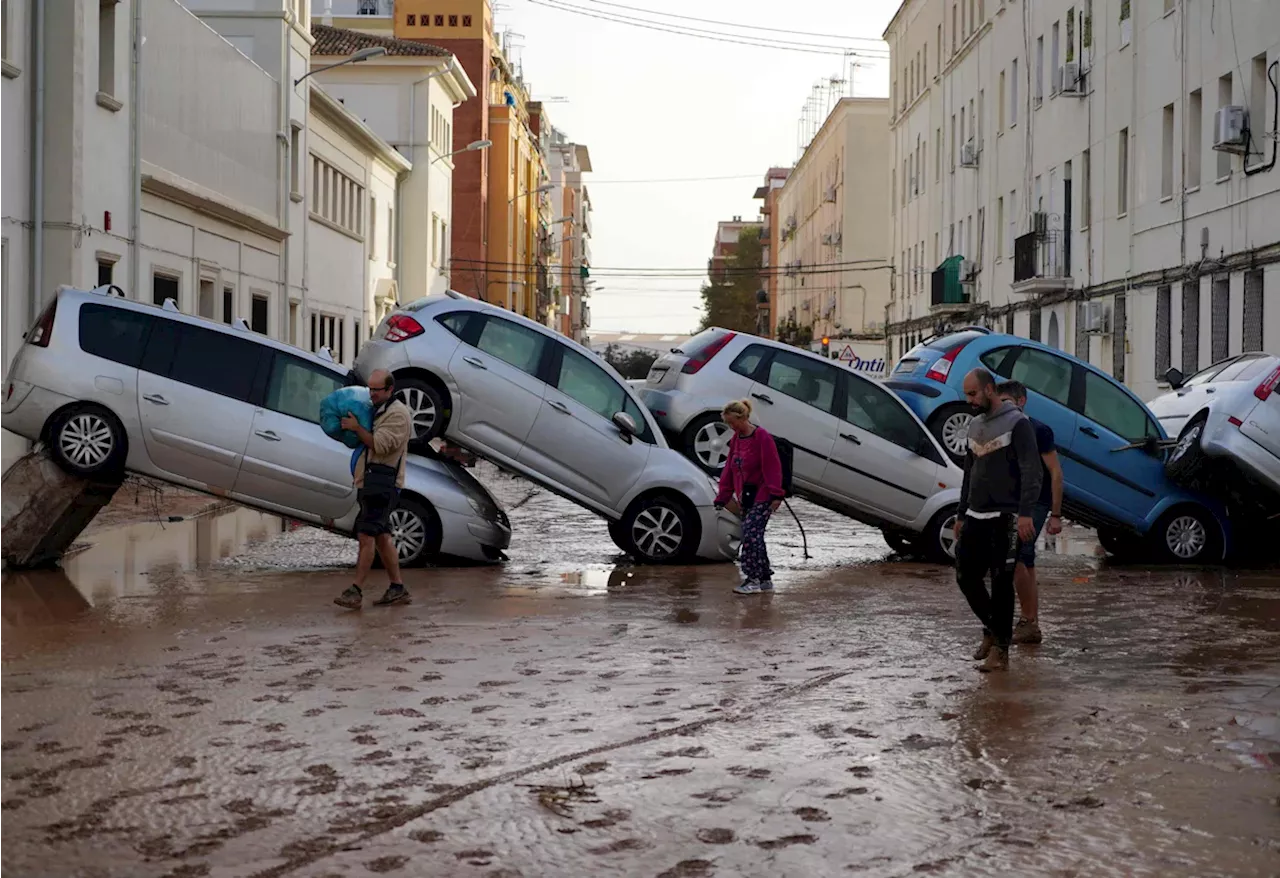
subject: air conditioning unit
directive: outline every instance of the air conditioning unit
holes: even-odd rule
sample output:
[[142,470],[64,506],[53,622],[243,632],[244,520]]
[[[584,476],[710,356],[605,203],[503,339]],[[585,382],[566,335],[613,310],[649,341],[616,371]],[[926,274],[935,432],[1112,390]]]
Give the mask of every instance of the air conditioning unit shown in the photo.
[[961,265],[960,277],[962,283],[971,283],[976,279],[977,269],[977,264],[973,260],[963,259]]
[[1089,333],[1106,333],[1110,331],[1110,323],[1111,309],[1107,303],[1099,301],[1091,301],[1086,304],[1085,321],[1085,331]]
[[823,200],[826,202],[833,203],[836,201],[836,187],[834,185],[824,188]]
[[959,163],[962,168],[976,168],[978,165],[978,150],[975,142],[972,138],[961,146]]
[[838,232],[833,236],[833,242],[834,246],[838,247],[842,247],[842,233]]
[[1230,153],[1245,154],[1247,147],[1248,113],[1242,105],[1228,105],[1218,109],[1214,116],[1214,138],[1213,149]]
[[822,235],[822,244],[830,246],[833,242],[833,238],[832,234],[829,233]]
[[1059,68],[1059,78],[1061,85],[1060,94],[1068,96],[1082,96],[1086,94],[1084,78],[1084,72],[1081,68],[1080,62],[1072,61],[1066,63]]

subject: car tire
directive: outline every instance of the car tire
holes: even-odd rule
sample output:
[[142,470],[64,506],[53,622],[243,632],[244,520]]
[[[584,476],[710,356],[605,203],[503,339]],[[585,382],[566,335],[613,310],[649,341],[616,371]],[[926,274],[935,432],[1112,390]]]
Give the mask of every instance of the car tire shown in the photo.
[[934,563],[955,566],[956,541],[954,530],[958,510],[958,506],[948,506],[936,513],[930,520],[925,530],[916,540],[916,552]]
[[913,555],[916,551],[916,541],[910,536],[902,532],[890,529],[882,529],[882,535],[890,550],[896,554],[903,556]]
[[429,502],[415,497],[401,497],[395,509],[390,514],[391,535],[396,547],[401,567],[421,567],[439,554],[443,536],[439,516]]
[[958,465],[962,465],[965,457],[965,443],[969,424],[973,417],[971,409],[965,405],[948,405],[940,409],[931,416],[928,422],[929,429],[939,441],[950,458]]
[[420,378],[414,377],[397,378],[396,387],[397,392],[410,408],[415,440],[430,441],[444,434],[451,413],[444,395],[436,386]]
[[1196,506],[1179,506],[1165,513],[1152,530],[1149,536],[1155,558],[1159,563],[1180,564],[1207,564],[1222,561],[1222,544],[1219,526],[1215,518],[1204,508]]
[[626,531],[622,521],[609,520],[607,523],[608,534],[617,547],[624,553],[629,555],[633,554],[634,549],[627,539]]
[[106,408],[91,404],[72,405],[57,413],[50,421],[47,430],[47,441],[51,456],[60,467],[73,475],[84,478],[96,478],[119,475],[123,472],[127,456],[127,435],[118,418]]
[[1140,555],[1141,541],[1130,532],[1117,528],[1099,527],[1096,532],[1100,544],[1107,553],[1120,561],[1134,560]]
[[674,564],[687,563],[695,557],[699,540],[699,522],[693,509],[686,503],[668,496],[657,496],[639,501],[629,508],[619,523],[619,532],[627,552],[641,562],[651,564]]
[[1167,477],[1176,484],[1184,486],[1195,486],[1210,460],[1202,448],[1202,441],[1208,413],[1202,413],[1190,421],[1180,433],[1177,443],[1169,452],[1165,467]]
[[722,422],[720,414],[709,412],[695,418],[684,430],[680,446],[684,454],[706,473],[716,477],[722,472],[728,453],[728,445],[731,429]]

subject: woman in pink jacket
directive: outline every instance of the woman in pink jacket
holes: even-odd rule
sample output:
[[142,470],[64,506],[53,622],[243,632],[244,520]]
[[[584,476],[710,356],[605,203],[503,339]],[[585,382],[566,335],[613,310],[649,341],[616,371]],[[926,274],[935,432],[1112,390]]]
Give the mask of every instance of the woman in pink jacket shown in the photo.
[[751,595],[773,591],[772,574],[764,538],[765,530],[770,516],[780,505],[785,495],[782,485],[782,466],[774,439],[766,430],[750,422],[752,406],[748,400],[729,402],[722,411],[722,420],[733,430],[726,464],[722,472],[715,504],[742,516],[742,541],[739,559],[745,581],[733,590],[739,595]]

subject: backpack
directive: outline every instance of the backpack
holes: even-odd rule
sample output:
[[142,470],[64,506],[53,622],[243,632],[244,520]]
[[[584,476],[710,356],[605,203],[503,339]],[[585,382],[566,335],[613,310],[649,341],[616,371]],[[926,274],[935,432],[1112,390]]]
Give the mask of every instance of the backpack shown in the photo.
[[788,440],[778,436],[773,436],[780,460],[782,473],[782,486],[784,493],[784,499],[794,496],[792,483],[793,469],[794,445]]

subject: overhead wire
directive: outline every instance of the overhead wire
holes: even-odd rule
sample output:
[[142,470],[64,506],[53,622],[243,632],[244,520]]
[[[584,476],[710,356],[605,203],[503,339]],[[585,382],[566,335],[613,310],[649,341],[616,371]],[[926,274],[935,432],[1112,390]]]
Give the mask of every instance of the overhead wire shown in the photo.
[[[744,29],[809,36],[814,36],[830,39],[865,41],[885,44],[882,39],[875,37],[860,37],[801,31],[713,20],[649,9],[624,5],[603,0],[586,0],[594,4],[612,7],[659,16]],[[887,53],[887,48],[883,50]]]

